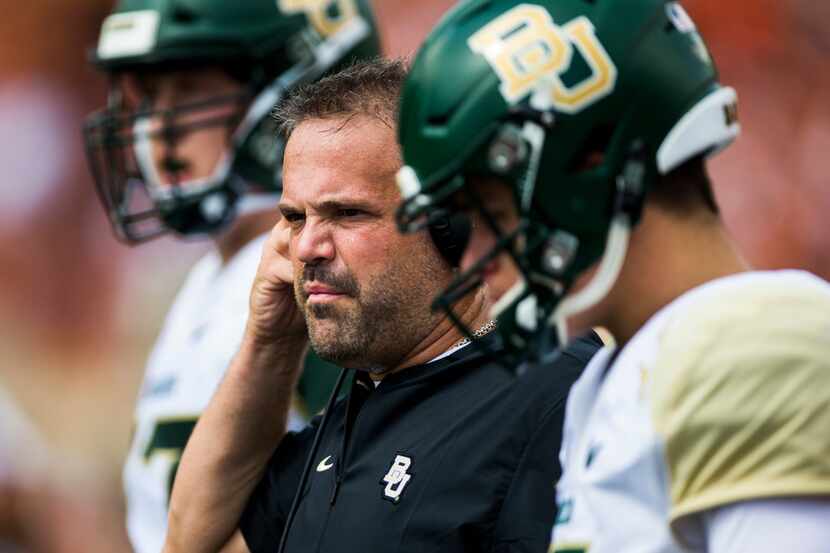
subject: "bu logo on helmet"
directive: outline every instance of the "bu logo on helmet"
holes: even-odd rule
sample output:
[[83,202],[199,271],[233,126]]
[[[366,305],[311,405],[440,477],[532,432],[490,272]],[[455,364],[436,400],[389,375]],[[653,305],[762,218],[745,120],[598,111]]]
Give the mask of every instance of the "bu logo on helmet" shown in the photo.
[[[534,107],[541,109],[553,108],[565,113],[577,113],[612,92],[616,84],[617,70],[609,55],[596,36],[594,26],[586,16],[580,16],[562,26],[556,24],[547,10],[538,5],[520,4],[490,22],[467,40],[471,50],[484,56],[502,81],[500,90],[507,103],[515,104],[532,92]],[[590,68],[591,75],[569,87],[562,79],[562,75],[570,68],[574,53],[574,45]]]
[[285,13],[296,13],[305,12],[316,29],[323,37],[327,37],[339,31],[342,26],[358,15],[358,10],[355,0],[277,0],[278,7]]
[[412,462],[412,458],[404,455],[396,455],[391,467],[380,483],[385,485],[383,497],[395,503],[398,503],[406,485],[410,480],[413,475],[407,472]]

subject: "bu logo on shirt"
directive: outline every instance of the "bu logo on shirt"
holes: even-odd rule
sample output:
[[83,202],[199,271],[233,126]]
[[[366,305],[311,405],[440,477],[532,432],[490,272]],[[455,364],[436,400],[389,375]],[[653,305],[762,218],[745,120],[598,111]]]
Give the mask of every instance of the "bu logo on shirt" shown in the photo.
[[404,455],[396,455],[394,461],[386,474],[380,482],[381,485],[385,485],[383,494],[383,498],[397,504],[407,484],[410,480],[413,474],[408,472],[412,462],[412,458]]

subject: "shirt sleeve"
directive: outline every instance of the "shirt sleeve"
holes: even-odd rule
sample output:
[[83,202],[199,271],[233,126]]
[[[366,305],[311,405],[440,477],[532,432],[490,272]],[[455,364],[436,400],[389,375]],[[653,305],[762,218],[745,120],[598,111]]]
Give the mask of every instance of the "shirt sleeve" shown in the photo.
[[660,338],[651,390],[653,423],[663,445],[669,482],[673,527],[680,518],[737,502],[766,498],[830,495],[830,293],[825,285],[781,279],[730,291],[728,298],[712,295],[681,311],[665,328]]
[[742,502],[700,513],[684,521],[679,533],[684,542],[697,550],[703,550],[713,553],[776,553],[796,549],[801,553],[825,553],[830,539],[830,502],[826,499],[809,499],[805,498],[785,499],[780,498]]
[[306,428],[299,432],[288,432],[269,461],[264,474],[248,502],[239,523],[240,530],[251,553],[272,553],[279,545],[286,519],[298,487],[304,466],[321,418],[317,416]]
[[576,339],[546,366],[540,369],[557,376],[554,385],[546,384],[540,392],[542,408],[535,424],[530,424],[530,434],[505,497],[496,526],[493,552],[498,553],[518,553],[546,551],[550,541],[550,530],[556,518],[556,485],[562,473],[559,456],[562,439],[566,400],[569,390],[582,372],[586,364],[602,345],[601,339],[592,332],[584,337]]
[[545,551],[550,541],[550,529],[553,525],[556,515],[556,485],[561,475],[558,453],[561,440],[564,415],[564,398],[560,398],[531,437],[514,474],[498,519],[493,552],[498,553],[517,553]]

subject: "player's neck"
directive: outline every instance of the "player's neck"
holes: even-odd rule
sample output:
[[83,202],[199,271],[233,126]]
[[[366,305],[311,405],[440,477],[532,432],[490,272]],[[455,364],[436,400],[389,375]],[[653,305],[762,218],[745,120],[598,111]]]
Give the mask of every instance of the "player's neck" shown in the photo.
[[713,280],[750,270],[749,266],[738,251],[717,216],[681,220],[652,209],[646,211],[642,224],[633,234],[628,254],[619,281],[620,286],[615,286],[613,306],[609,307],[610,329],[620,345],[626,343],[656,312],[688,291]]
[[261,211],[240,216],[224,231],[213,238],[214,245],[221,259],[223,266],[227,264],[244,246],[257,237],[269,231],[278,221],[280,216],[278,210]]

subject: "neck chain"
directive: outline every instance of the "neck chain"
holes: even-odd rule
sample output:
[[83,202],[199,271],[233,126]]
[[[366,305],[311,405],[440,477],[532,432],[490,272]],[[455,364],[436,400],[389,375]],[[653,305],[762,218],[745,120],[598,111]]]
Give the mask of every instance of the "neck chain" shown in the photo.
[[[497,324],[496,320],[490,320],[476,330],[471,333],[474,338],[480,338],[484,336],[492,331],[496,328]],[[467,345],[471,343],[471,339],[464,337],[454,344],[451,350],[456,350]]]

